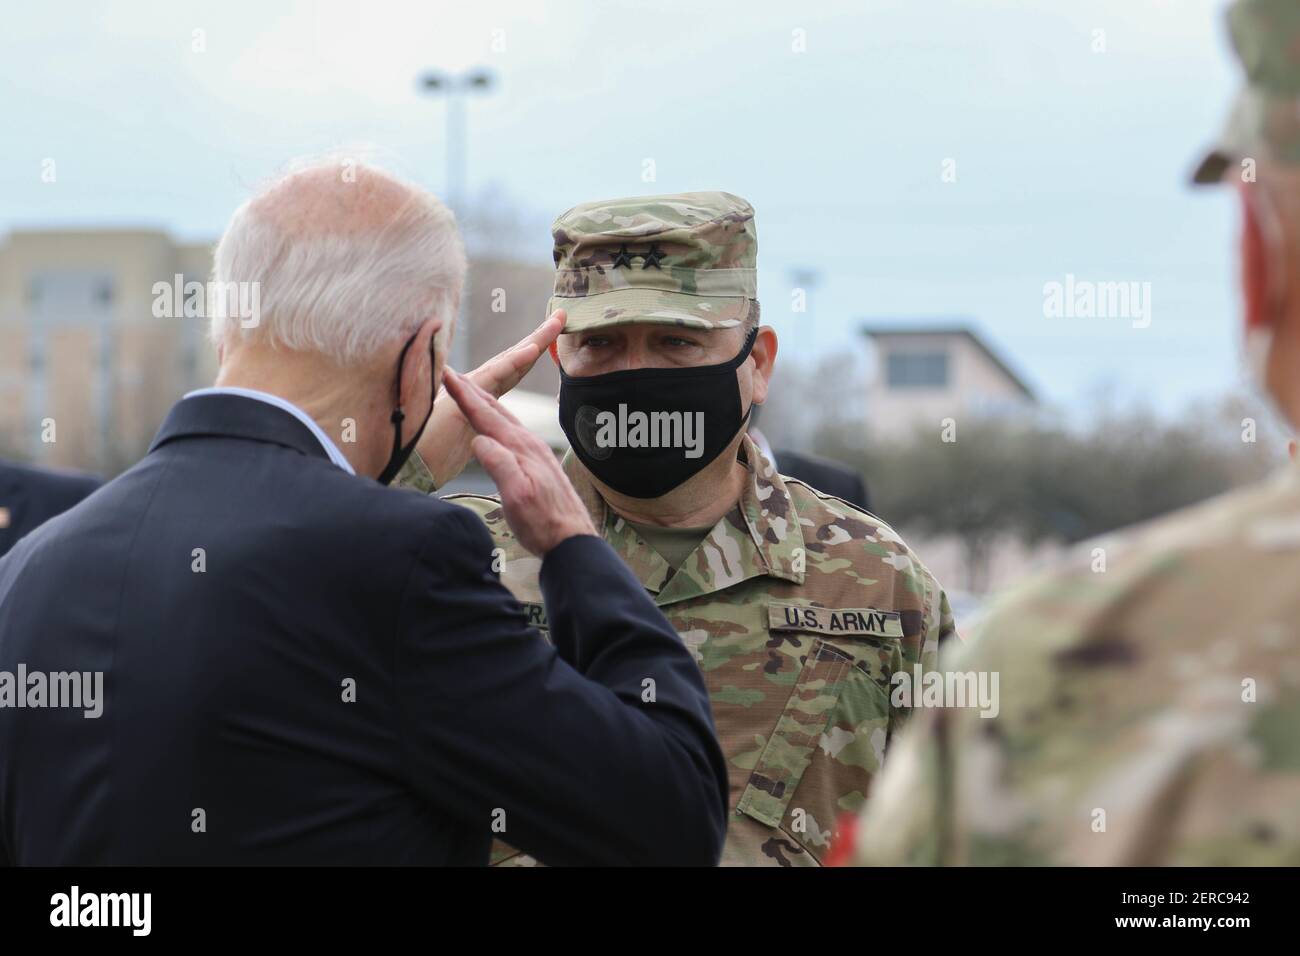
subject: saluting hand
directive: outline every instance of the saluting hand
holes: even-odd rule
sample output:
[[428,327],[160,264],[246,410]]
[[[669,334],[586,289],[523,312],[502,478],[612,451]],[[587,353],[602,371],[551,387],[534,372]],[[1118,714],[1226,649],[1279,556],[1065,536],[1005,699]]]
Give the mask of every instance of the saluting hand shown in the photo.
[[514,415],[485,390],[471,380],[448,369],[445,373],[446,388],[477,435],[472,439],[471,450],[497,485],[507,522],[522,545],[534,555],[541,556],[565,539],[575,535],[596,533],[588,512],[547,444],[524,427]]
[[[461,473],[471,457],[471,443],[474,433],[457,403],[441,401],[448,393],[444,385],[435,401],[434,409],[416,448],[433,477],[435,488],[440,488]],[[562,331],[566,318],[564,310],[557,310],[529,335],[515,345],[491,358],[469,374],[469,378],[493,397],[499,397],[513,389],[531,369],[535,363]]]

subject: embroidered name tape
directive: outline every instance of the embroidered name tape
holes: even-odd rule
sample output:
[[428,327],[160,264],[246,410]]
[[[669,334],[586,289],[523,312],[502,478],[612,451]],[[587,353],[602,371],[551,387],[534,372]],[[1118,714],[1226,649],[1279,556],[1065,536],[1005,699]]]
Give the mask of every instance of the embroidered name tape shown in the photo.
[[868,636],[899,639],[904,636],[899,612],[866,608],[841,608],[837,609],[773,603],[768,606],[770,630],[797,630],[833,636]]

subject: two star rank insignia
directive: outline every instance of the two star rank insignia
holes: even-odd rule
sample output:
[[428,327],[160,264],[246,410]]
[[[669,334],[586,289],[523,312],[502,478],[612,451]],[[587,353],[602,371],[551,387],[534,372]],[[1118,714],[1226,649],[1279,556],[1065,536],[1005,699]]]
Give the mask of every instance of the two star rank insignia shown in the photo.
[[640,256],[643,261],[642,270],[652,267],[662,269],[661,262],[665,257],[665,253],[653,242],[648,251],[641,253],[631,252],[626,244],[622,244],[617,252],[613,254],[611,261],[611,268],[632,268],[632,259]]

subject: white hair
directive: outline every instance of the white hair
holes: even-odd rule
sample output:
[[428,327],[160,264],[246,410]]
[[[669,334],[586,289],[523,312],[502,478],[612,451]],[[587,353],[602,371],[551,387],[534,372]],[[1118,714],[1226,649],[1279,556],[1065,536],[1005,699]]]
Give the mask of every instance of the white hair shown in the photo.
[[[443,319],[436,343],[441,348],[448,340],[459,304],[466,268],[464,248],[452,212],[434,196],[385,171],[355,160],[328,157],[302,162],[236,210],[214,252],[213,285],[221,289],[237,289],[229,283],[256,283],[258,311],[255,322],[248,322],[220,305],[210,317],[209,336],[214,343],[261,342],[290,350],[319,352],[344,366],[365,364],[394,343],[406,340],[429,318]],[[373,228],[319,230],[287,228],[260,208],[258,200],[301,174],[326,173],[351,189],[362,181],[403,188],[410,197]]]

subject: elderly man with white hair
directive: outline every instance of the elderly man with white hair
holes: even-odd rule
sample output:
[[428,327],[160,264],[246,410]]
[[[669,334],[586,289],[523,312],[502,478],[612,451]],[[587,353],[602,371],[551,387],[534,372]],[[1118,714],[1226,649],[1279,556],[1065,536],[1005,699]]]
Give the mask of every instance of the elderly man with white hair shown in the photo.
[[[483,864],[495,835],[553,863],[715,863],[724,834],[726,777],[702,680],[689,652],[637,582],[598,536],[551,453],[478,385],[443,368],[466,265],[453,218],[436,199],[376,169],[317,162],[285,176],[236,211],[217,250],[214,280],[228,290],[256,284],[257,317],[215,317],[211,330],[222,360],[216,387],[189,394],[172,409],[144,460],[78,506],[29,535],[0,563],[0,864]],[[494,573],[491,540],[477,517],[454,505],[386,487],[426,425],[440,381],[477,434],[472,448],[499,485],[512,526],[539,560],[554,644],[541,640]],[[480,375],[503,382],[526,369],[563,327],[560,314]]]

